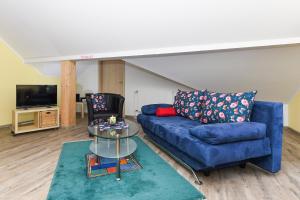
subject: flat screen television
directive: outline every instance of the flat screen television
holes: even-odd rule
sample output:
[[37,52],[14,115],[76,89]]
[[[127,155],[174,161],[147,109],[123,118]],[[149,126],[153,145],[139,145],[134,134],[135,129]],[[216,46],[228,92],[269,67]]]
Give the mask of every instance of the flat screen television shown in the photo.
[[16,100],[17,104],[16,107],[19,108],[37,107],[56,106],[57,104],[57,85],[17,85],[16,88]]

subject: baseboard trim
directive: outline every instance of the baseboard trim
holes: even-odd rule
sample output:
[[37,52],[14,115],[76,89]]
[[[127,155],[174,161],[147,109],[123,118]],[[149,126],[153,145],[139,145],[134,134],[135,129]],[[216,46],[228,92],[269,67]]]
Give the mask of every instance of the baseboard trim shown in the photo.
[[8,124],[4,125],[0,125],[0,128],[8,128],[12,126],[12,124]]
[[292,128],[288,126],[285,126],[284,129],[289,129],[289,130],[298,134],[300,134],[300,132],[295,130],[295,129]]
[[137,117],[134,115],[125,115],[125,118],[130,120],[135,121],[137,120]]

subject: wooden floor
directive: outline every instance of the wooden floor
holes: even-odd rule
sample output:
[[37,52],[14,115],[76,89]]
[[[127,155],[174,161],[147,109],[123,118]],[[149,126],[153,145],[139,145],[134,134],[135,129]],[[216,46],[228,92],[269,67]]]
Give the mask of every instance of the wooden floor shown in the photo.
[[[46,198],[63,142],[89,139],[87,135],[86,120],[78,119],[78,126],[68,129],[60,129],[13,136],[10,132],[9,128],[0,128],[0,199],[3,200],[40,200]],[[282,170],[275,175],[267,173],[251,165],[247,165],[246,169],[242,169],[238,167],[234,167],[213,171],[208,178],[200,174],[200,178],[205,183],[201,186],[195,185],[193,177],[189,172],[174,161],[147,141],[144,141],[174,167],[181,174],[206,195],[207,199],[212,200],[224,200],[228,199],[232,200],[259,199],[274,199],[295,200],[300,199],[300,135],[290,130],[286,129],[284,135]],[[141,138],[143,138],[143,133],[141,132]]]

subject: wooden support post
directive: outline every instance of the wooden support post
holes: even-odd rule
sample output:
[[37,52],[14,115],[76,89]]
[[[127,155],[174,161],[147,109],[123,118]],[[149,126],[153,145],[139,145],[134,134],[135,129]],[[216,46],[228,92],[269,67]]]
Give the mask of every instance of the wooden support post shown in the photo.
[[76,125],[76,65],[75,61],[63,61],[61,64],[61,126],[64,127],[68,127]]

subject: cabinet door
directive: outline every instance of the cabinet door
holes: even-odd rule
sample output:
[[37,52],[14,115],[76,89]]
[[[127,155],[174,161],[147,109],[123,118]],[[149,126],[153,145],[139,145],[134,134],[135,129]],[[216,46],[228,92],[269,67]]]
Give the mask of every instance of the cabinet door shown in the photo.
[[49,111],[41,111],[40,114],[40,120],[39,124],[40,128],[44,128],[49,127],[57,126],[57,111],[53,110]]

